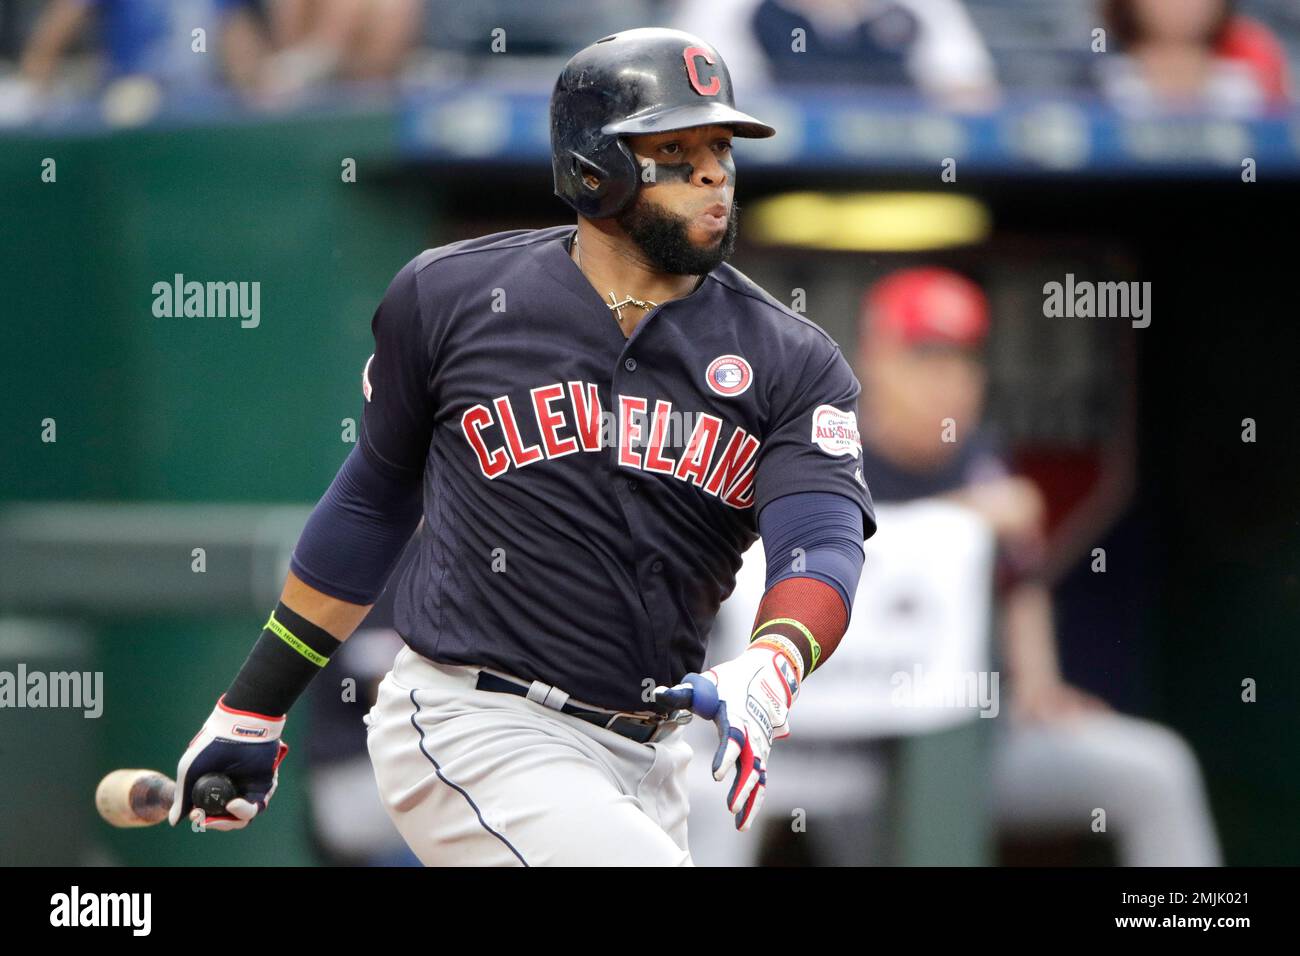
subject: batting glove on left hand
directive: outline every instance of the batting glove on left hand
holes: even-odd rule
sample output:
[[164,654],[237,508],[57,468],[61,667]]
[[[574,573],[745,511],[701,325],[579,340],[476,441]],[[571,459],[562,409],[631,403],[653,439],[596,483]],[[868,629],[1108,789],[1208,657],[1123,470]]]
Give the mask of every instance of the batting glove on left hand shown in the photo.
[[737,657],[699,674],[687,674],[677,686],[655,688],[655,700],[671,708],[687,708],[699,716],[715,721],[721,741],[712,761],[713,778],[721,782],[732,765],[736,774],[726,800],[729,811],[733,813],[737,830],[747,831],[761,806],[766,786],[766,768],[772,742],[790,735],[789,710],[798,694],[799,680],[795,666],[784,653],[770,646],[762,645],[751,647]]

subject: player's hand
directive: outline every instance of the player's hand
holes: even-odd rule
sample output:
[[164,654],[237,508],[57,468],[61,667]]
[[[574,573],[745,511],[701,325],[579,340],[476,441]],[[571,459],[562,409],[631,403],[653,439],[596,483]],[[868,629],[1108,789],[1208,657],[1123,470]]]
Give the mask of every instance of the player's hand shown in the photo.
[[796,669],[784,653],[770,646],[758,645],[702,674],[688,674],[678,686],[655,688],[655,701],[671,708],[687,708],[697,715],[714,721],[721,741],[712,761],[713,779],[721,781],[733,765],[736,773],[727,797],[728,810],[734,814],[737,830],[748,830],[762,803],[766,786],[766,770],[772,742],[790,735],[789,710],[800,689]]
[[[227,708],[222,699],[216,706],[179,761],[176,777],[175,797],[168,815],[169,824],[175,826],[184,815],[193,820],[203,820],[205,828],[223,831],[243,828],[267,806],[278,785],[278,767],[290,748],[279,738],[287,717],[271,717]],[[191,796],[195,781],[210,773],[225,774],[235,786],[238,796],[226,802],[226,813],[219,815],[205,815],[203,809],[194,806]]]

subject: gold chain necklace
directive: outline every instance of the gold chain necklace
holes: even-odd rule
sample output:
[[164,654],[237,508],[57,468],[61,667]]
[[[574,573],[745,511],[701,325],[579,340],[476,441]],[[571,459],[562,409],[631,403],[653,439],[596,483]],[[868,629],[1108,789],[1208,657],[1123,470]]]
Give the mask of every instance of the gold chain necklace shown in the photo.
[[[612,289],[609,293],[610,302],[607,306],[620,324],[625,320],[621,310],[628,305],[633,305],[647,312],[659,306],[656,302],[636,298],[629,295],[624,297],[622,301],[618,300]],[[576,258],[576,262],[581,272],[581,253],[576,235],[573,242],[573,247]]]

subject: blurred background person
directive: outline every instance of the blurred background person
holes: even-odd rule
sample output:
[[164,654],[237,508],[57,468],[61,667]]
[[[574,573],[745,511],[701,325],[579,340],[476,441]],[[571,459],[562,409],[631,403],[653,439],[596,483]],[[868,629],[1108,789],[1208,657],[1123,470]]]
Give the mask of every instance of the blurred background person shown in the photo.
[[1266,108],[1284,105],[1288,100],[1289,77],[1282,45],[1267,27],[1236,12],[1233,0],[1103,0],[1100,11],[1107,34],[1107,53],[1098,60],[1097,81],[1104,96],[1121,109],[1140,112],[1157,110],[1188,111],[1207,109],[1234,115],[1254,113]]
[[[887,532],[891,507],[928,500],[955,502],[979,516],[994,536],[993,668],[1000,677],[987,777],[992,824],[1002,842],[1054,844],[1092,836],[1096,809],[1105,810],[1105,834],[1119,866],[1216,866],[1222,859],[1197,759],[1182,737],[1158,723],[1117,713],[1106,701],[1065,681],[1058,658],[1052,600],[1047,573],[1046,503],[1034,483],[1013,473],[983,420],[988,377],[983,352],[990,326],[989,301],[976,283],[948,269],[916,266],[890,274],[866,290],[859,315],[857,367],[863,390],[859,407],[863,472],[880,513],[882,532]],[[896,855],[887,776],[899,773],[895,730],[883,727],[869,737],[844,730],[801,724],[795,706],[792,740],[776,758],[799,769],[786,772],[813,790],[786,789],[769,797],[771,819],[800,806],[817,822],[808,824],[817,864],[884,865]],[[856,611],[845,640],[863,645],[900,643],[877,629],[891,626],[914,638],[954,643],[956,633],[914,631],[914,617],[979,614],[978,607],[936,606],[937,592],[923,585],[911,595],[897,594],[914,606],[899,618]],[[766,848],[721,832],[727,821],[697,811],[691,818],[692,845],[702,865],[746,865],[760,859]],[[746,642],[751,616],[724,603],[709,649],[710,661]],[[869,547],[855,608],[876,601],[872,568],[892,563],[888,551]],[[747,553],[734,596],[748,601],[756,549]],[[854,798],[819,799],[825,790],[859,795]],[[976,826],[976,820],[939,822],[941,826]],[[936,660],[947,656],[918,648],[913,653]]]
[[827,83],[860,86],[914,88],[951,106],[981,106],[990,104],[998,88],[993,58],[960,0],[720,0],[710,3],[684,2],[677,13],[676,25],[685,31],[721,37],[733,81],[741,88],[793,84]]
[[[0,93],[0,115],[14,122],[38,113],[41,99],[56,87],[69,54],[88,40],[103,60],[98,83],[109,92],[125,83],[161,94],[228,87],[264,106],[291,107],[306,91],[340,82],[390,83],[396,79],[409,52],[420,39],[424,7],[419,0],[90,0],[53,0],[27,27],[16,77],[4,83]],[[195,51],[193,31],[206,28],[205,52]]]
[[[1057,658],[1051,594],[1041,572],[1045,548],[1045,503],[1034,484],[1011,473],[982,424],[987,378],[981,351],[989,328],[988,300],[976,284],[952,271],[916,267],[890,275],[873,286],[864,299],[859,335],[863,469],[877,503],[941,496],[960,502],[983,516],[993,528],[999,545],[998,591],[1000,648],[1011,705],[993,756],[994,811],[1000,831],[1044,834],[1084,828],[1095,808],[1104,808],[1121,866],[1219,865],[1220,853],[1196,758],[1179,735],[1154,722],[1115,713],[1104,701],[1065,682]],[[942,421],[955,422],[955,441],[942,440]]]
[[[106,83],[128,76],[146,76],[170,88],[202,87],[219,82],[223,77],[238,87],[248,88],[254,83],[266,45],[256,0],[52,0],[34,25],[21,56],[20,75],[36,91],[46,91],[55,81],[63,58],[93,22],[103,49],[103,78]],[[207,29],[206,54],[193,50],[193,29]]]
[[424,9],[421,0],[276,0],[269,9],[275,52],[268,60],[260,80],[262,94],[274,100],[289,98],[313,86],[332,80],[387,82],[395,79],[405,58],[419,38]]

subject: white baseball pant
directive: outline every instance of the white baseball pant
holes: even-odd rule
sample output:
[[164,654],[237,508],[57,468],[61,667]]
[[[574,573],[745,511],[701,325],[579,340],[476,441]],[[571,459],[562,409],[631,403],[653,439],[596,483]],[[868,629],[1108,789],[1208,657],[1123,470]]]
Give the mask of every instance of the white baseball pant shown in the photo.
[[686,773],[692,752],[679,727],[655,743],[643,744],[520,696],[475,689],[478,668],[435,663],[404,646],[381,683],[376,704],[366,716],[367,742],[381,798],[399,833],[426,866],[473,866],[692,865],[687,846],[688,801]]

